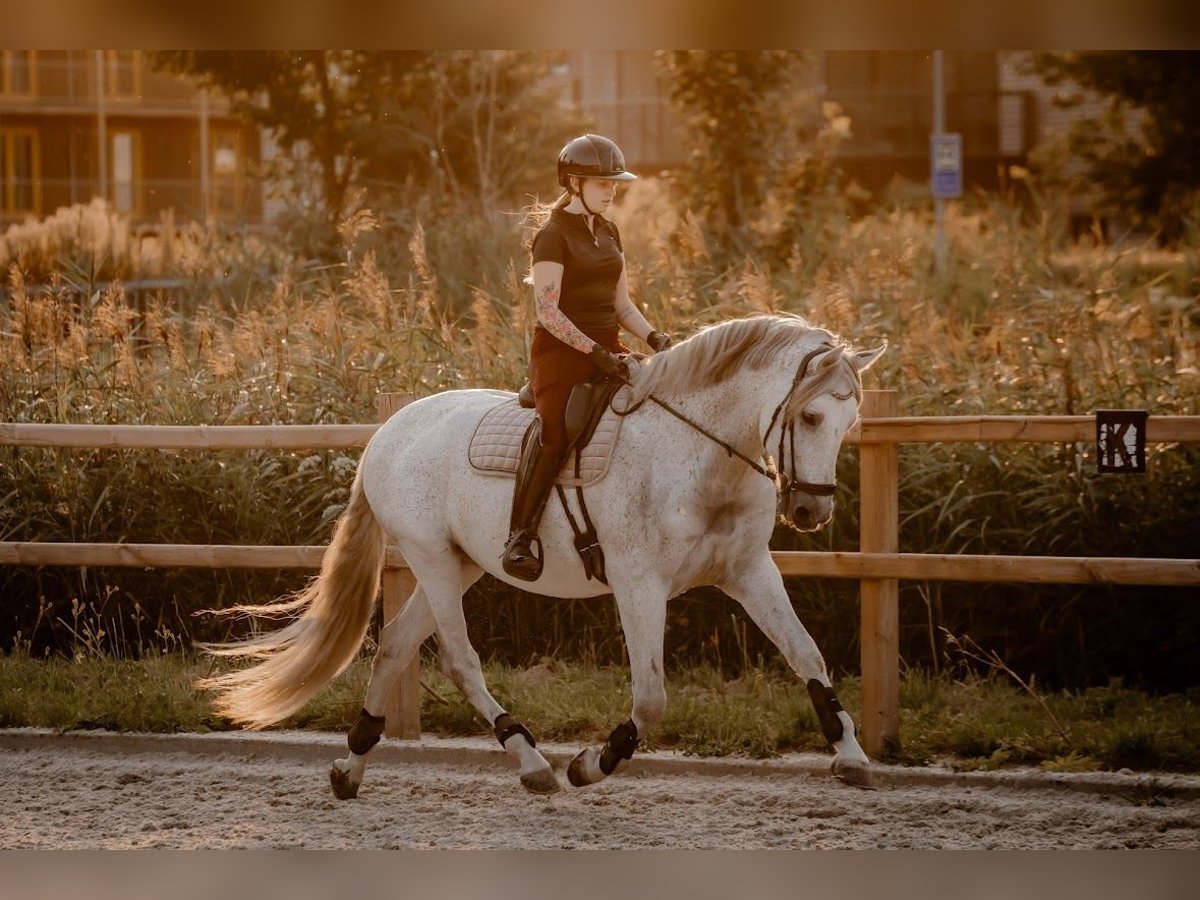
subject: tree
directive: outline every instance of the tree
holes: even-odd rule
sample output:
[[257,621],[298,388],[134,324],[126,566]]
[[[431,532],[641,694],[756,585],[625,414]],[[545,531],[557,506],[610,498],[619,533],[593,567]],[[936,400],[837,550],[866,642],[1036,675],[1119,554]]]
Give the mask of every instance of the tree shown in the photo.
[[279,148],[289,154],[300,144],[305,145],[316,168],[327,223],[334,228],[344,212],[347,193],[360,165],[353,151],[352,136],[369,105],[368,91],[378,83],[363,77],[363,67],[369,62],[368,54],[355,51],[164,51],[151,55],[152,65],[195,77],[201,83],[228,95],[234,113],[269,130]]
[[782,97],[795,81],[795,68],[802,55],[794,51],[662,51],[657,58],[669,81],[669,98],[683,114],[692,145],[684,189],[697,211],[715,232],[736,246],[740,243],[737,232],[756,216],[778,164],[780,138],[794,127],[780,109]]
[[[527,147],[540,144],[556,150],[580,123],[558,103],[556,84],[548,77],[550,56],[529,51],[165,51],[152,54],[152,65],[189,75],[229,97],[234,113],[270,131],[276,145],[294,162],[312,164],[319,193],[323,231],[331,241],[356,188],[369,188],[373,196],[406,186],[455,202],[474,196],[487,212],[534,176]],[[537,173],[544,180],[546,165],[540,158]]]
[[1102,119],[1076,122],[1069,137],[1069,148],[1086,163],[1109,208],[1128,217],[1134,224],[1157,229],[1166,241],[1180,237],[1200,185],[1200,118],[1195,113],[1200,104],[1200,53],[1181,51],[1119,51],[1115,52],[1046,52],[1034,54],[1033,67],[1049,85],[1071,83],[1109,97],[1109,114]]
[[549,77],[549,55],[530,51],[442,51],[425,55],[422,64],[391,73],[391,90],[382,99],[375,147],[362,147],[365,179],[393,185],[413,180],[434,187],[453,201],[474,198],[486,215],[521,191],[547,182],[557,150],[584,127],[583,119],[562,104],[562,86]]

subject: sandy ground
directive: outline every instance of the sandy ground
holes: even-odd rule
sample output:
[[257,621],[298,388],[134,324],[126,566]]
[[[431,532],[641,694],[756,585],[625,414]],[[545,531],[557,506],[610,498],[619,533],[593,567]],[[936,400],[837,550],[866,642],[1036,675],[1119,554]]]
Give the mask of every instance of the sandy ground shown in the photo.
[[[800,757],[768,762],[706,761],[655,753],[596,787],[565,790],[546,800],[525,793],[501,750],[485,741],[426,741],[406,747],[384,742],[356,801],[338,802],[327,787],[328,762],[343,752],[340,735],[193,736],[58,735],[30,730],[0,731],[0,848],[1175,848],[1200,848],[1200,779],[1110,775],[1070,777],[1012,773],[997,777],[883,767],[880,790],[868,793],[841,784],[824,774],[829,759]],[[565,762],[569,749],[548,751],[556,767]]]

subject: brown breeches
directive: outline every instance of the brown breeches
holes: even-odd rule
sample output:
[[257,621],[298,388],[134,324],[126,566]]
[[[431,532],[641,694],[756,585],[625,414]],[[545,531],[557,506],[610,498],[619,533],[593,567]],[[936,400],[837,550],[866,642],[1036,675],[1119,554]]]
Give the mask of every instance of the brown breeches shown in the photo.
[[[531,351],[530,374],[537,412],[542,422],[542,446],[561,449],[566,445],[565,416],[566,404],[572,389],[576,384],[590,380],[597,375],[597,370],[590,358],[554,337],[542,328],[537,328],[534,334]],[[613,353],[625,353],[630,352],[619,342],[618,331],[587,333],[586,335]]]

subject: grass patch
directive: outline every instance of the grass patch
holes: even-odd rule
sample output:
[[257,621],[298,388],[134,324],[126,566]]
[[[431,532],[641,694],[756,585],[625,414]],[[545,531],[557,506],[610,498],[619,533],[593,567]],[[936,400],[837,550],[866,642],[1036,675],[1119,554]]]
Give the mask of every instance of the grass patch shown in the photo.
[[[1028,764],[1057,772],[1116,770],[1200,772],[1200,690],[1155,697],[1116,683],[1083,691],[1046,694],[1043,698],[1068,733],[1060,734],[1035,699],[1000,678],[957,679],[909,670],[901,680],[902,751],[892,762],[915,765],[938,762],[968,771]],[[0,727],[37,727],[170,733],[227,730],[233,726],[210,712],[205,697],[191,688],[194,678],[210,673],[211,661],[183,654],[158,654],[139,660],[96,658],[38,660],[16,652],[0,658]],[[644,746],[702,756],[740,755],[758,758],[826,748],[805,689],[791,674],[767,668],[731,681],[709,666],[668,673],[668,708],[663,722]],[[629,713],[630,689],[627,669],[545,661],[526,669],[490,663],[485,671],[492,693],[541,739],[585,743],[598,742]],[[290,728],[342,731],[351,725],[360,707],[371,667],[364,657],[284,725]],[[485,735],[490,729],[440,673],[427,665],[422,702],[422,730],[436,735]],[[838,681],[838,694],[853,717],[859,719],[860,682],[848,677]]]
[[974,677],[959,681],[909,672],[901,683],[903,762],[942,760],[961,768],[993,768],[1007,764],[1037,765],[1049,771],[1132,770],[1197,771],[1200,764],[1200,730],[1194,722],[1199,692],[1153,696],[1113,683],[1104,687],[1043,695],[1044,701],[1068,733],[1061,736],[1040,705],[1025,692],[1003,679]]
[[203,697],[190,686],[195,677],[207,671],[208,663],[176,654],[147,656],[139,661],[90,657],[69,660],[58,658],[37,661],[20,652],[0,657],[0,727],[33,726],[60,729],[102,729],[166,733],[222,731],[234,727],[210,712]]

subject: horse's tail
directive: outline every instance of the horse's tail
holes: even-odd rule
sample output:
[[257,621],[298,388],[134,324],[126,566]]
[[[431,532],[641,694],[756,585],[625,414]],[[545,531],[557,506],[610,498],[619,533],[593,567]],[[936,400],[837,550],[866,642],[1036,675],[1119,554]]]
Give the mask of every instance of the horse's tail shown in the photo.
[[373,612],[384,559],[385,536],[362,490],[361,468],[353,486],[349,504],[338,521],[318,575],[306,588],[280,602],[257,606],[241,606],[220,611],[258,616],[276,616],[302,610],[298,618],[284,628],[239,642],[201,646],[210,654],[262,660],[252,667],[197,681],[198,688],[215,692],[214,710],[254,730],[266,727],[297,711],[351,663],[363,641]]

